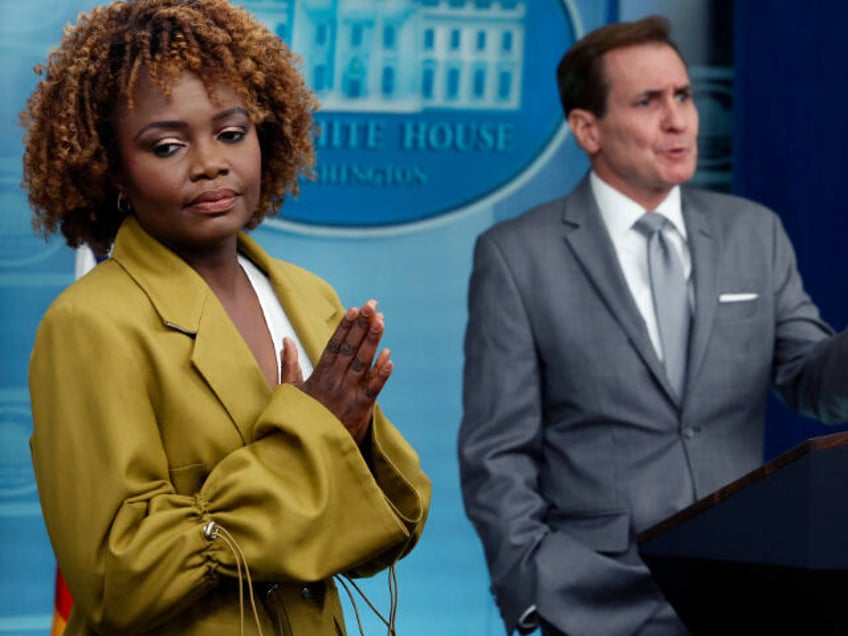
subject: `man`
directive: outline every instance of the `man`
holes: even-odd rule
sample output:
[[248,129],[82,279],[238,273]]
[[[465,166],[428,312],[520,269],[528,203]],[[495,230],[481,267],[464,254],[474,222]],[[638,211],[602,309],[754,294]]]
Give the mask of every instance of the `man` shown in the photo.
[[777,217],[761,206],[739,198],[681,187],[696,169],[698,118],[687,71],[663,18],[653,17],[630,23],[607,25],[585,36],[563,57],[557,72],[562,103],[573,135],[590,160],[591,171],[570,195],[495,226],[480,236],[475,249],[465,346],[464,415],[458,442],[465,507],[484,544],[494,591],[508,631],[530,631],[540,623],[544,635],[685,635],[686,629],[659,592],[637,553],[636,534],[761,464],[767,392],[770,386],[795,410],[830,422],[848,419],[848,335],[834,335],[803,290],[790,244]]

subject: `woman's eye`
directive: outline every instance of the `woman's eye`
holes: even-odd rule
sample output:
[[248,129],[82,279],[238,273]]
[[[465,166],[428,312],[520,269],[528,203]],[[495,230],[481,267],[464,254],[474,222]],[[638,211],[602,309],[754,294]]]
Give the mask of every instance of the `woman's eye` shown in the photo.
[[152,151],[157,157],[169,157],[176,153],[182,145],[182,144],[174,142],[162,142],[164,143],[159,143],[153,146]]
[[220,133],[219,138],[225,143],[229,143],[231,144],[240,142],[247,134],[245,130],[239,128],[237,129],[226,129]]

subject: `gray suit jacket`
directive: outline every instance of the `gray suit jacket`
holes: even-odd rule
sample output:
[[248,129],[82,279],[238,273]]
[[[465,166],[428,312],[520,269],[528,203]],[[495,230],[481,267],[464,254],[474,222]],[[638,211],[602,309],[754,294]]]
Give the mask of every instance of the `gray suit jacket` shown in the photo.
[[632,635],[664,604],[635,548],[637,533],[761,464],[768,387],[772,386],[793,409],[829,422],[848,419],[848,334],[833,335],[802,288],[791,245],[777,217],[764,207],[736,197],[683,188],[682,203],[693,264],[695,303],[686,388],[680,402],[676,401],[622,273],[586,177],[569,197],[548,203],[488,230],[477,239],[469,296],[469,316],[465,342],[464,415],[458,440],[464,505],[483,542],[495,595],[510,634],[522,613],[534,603],[545,618],[570,635]]

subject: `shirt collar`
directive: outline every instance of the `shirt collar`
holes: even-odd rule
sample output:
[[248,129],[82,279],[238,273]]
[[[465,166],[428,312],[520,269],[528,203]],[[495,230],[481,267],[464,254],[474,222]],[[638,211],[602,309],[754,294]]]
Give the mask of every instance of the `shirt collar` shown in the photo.
[[[605,182],[594,171],[590,172],[590,185],[601,214],[603,220],[611,235],[615,236],[626,233],[631,230],[636,221],[647,211],[640,205]],[[687,235],[682,213],[680,187],[675,185],[664,200],[653,210],[664,215],[686,241]]]

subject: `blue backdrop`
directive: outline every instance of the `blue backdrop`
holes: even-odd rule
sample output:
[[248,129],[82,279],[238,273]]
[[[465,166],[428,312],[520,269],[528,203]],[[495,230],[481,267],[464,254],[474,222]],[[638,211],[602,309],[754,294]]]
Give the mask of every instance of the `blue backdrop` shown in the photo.
[[[838,330],[848,322],[848,262],[842,257],[848,238],[848,183],[843,172],[847,161],[848,121],[843,110],[848,98],[848,88],[844,80],[848,58],[848,41],[841,27],[848,22],[848,5],[835,1],[811,4],[796,0],[782,0],[769,4],[769,11],[763,11],[759,3],[739,2],[735,24],[736,66],[733,191],[768,205],[780,214],[795,248],[806,290],[818,305],[824,318]],[[765,454],[770,457],[808,437],[838,430],[795,415],[774,399],[770,405]]]
[[[654,0],[496,0],[485,9],[461,20],[432,13],[462,3],[412,0],[402,3],[416,19],[374,14],[383,30],[342,31],[343,19],[323,26],[310,16],[311,0],[243,0],[304,57],[304,73],[323,101],[322,123],[331,135],[319,149],[319,177],[277,220],[254,231],[256,237],[273,255],[298,263],[331,281],[347,305],[377,297],[387,322],[386,345],[392,348],[396,370],[380,402],[418,451],[434,485],[432,515],[419,548],[400,565],[400,633],[406,636],[503,634],[489,591],[482,551],[461,507],[454,441],[459,421],[465,298],[474,238],[492,223],[567,192],[586,169],[586,161],[562,126],[553,73],[562,51],[584,32],[616,18],[630,19],[654,12],[668,14],[690,65],[702,118],[701,163],[695,180],[706,187],[735,190],[771,205],[783,218],[796,245],[807,285],[828,320],[841,327],[848,316],[842,291],[847,269],[838,257],[844,222],[839,212],[847,188],[837,173],[844,157],[845,119],[838,116],[845,90],[839,82],[847,51],[839,29],[846,12],[836,0],[811,11],[797,0],[770,3],[768,16],[744,2],[733,14],[733,2]],[[31,424],[25,373],[35,328],[48,303],[73,279],[74,254],[57,240],[46,244],[31,234],[25,194],[19,189],[22,146],[17,117],[36,81],[32,68],[58,39],[62,26],[95,3],[90,0],[0,0],[0,62],[3,66],[0,121],[7,142],[0,147],[0,343],[0,634],[48,634],[55,566],[40,516],[27,445]],[[803,426],[775,404],[767,452],[772,453],[820,429]],[[324,37],[336,43],[338,68],[330,68],[314,43]],[[386,579],[383,575],[365,584],[381,608],[387,608]],[[362,46],[379,51],[386,65],[371,69],[375,57],[357,53]],[[364,610],[367,634],[384,632]],[[333,5],[342,13],[348,3],[340,0]]]

